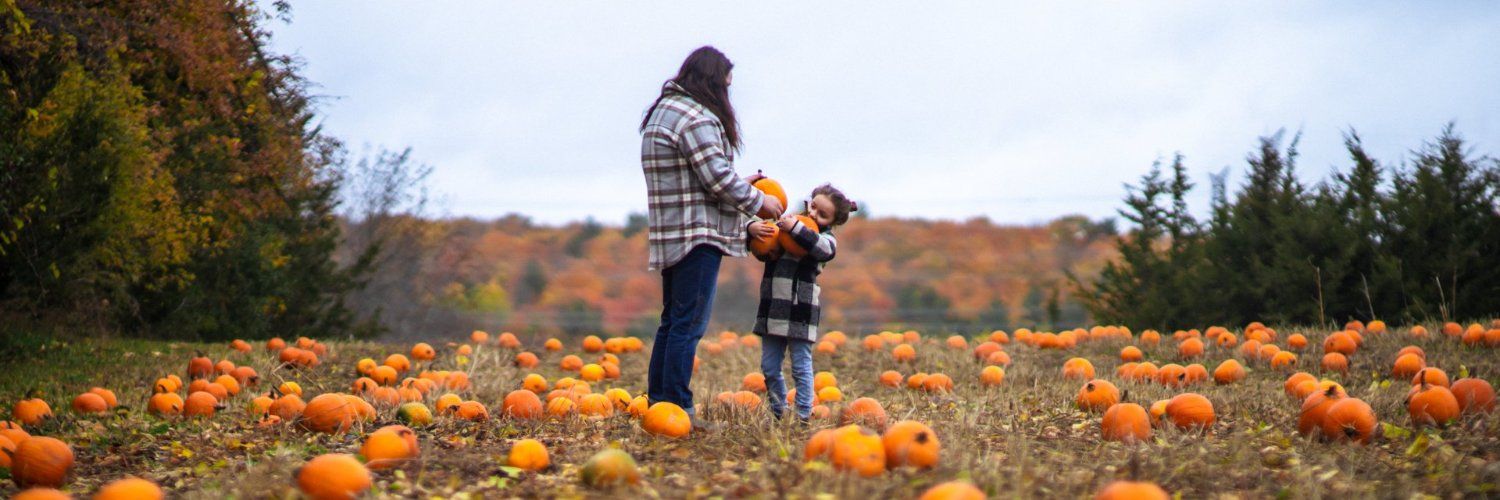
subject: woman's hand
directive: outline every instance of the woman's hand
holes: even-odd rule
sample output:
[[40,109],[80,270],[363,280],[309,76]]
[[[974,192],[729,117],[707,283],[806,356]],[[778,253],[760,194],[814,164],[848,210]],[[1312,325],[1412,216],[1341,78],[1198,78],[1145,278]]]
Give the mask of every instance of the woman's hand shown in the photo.
[[756,173],[746,177],[744,180],[748,183],[753,184],[758,181],[764,179],[765,177],[761,171],[757,170]]
[[772,237],[775,233],[775,228],[773,228],[771,224],[763,221],[755,221],[750,224],[749,231],[750,234],[758,239],[764,240]]

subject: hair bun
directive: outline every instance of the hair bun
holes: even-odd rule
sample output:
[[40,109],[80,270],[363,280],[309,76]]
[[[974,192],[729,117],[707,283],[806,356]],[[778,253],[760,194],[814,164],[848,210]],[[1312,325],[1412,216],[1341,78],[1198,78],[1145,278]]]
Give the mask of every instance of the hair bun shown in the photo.
[[855,212],[859,211],[859,206],[857,202],[856,201],[850,200],[850,212]]

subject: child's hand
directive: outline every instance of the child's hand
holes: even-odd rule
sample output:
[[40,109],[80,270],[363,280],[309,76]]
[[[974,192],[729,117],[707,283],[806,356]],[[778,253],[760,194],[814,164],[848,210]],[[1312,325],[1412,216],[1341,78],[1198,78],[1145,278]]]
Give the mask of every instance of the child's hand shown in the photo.
[[785,214],[776,222],[781,231],[790,232],[797,222],[798,222],[794,215],[790,214]]
[[775,234],[775,230],[769,223],[762,221],[755,221],[750,224],[749,231],[750,234],[755,237],[763,240],[771,238]]

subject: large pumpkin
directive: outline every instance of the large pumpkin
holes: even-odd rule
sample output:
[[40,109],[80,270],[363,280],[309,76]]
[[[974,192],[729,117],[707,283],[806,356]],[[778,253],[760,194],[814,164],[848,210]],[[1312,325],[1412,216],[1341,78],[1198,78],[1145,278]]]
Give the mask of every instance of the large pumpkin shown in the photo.
[[35,436],[16,444],[16,449],[12,457],[11,475],[16,486],[23,489],[35,486],[57,488],[63,485],[74,462],[74,453],[67,444],[57,439],[43,436]]
[[1455,381],[1450,389],[1459,403],[1463,413],[1477,413],[1493,411],[1496,407],[1494,390],[1488,382],[1482,379],[1474,378],[1465,378]]
[[1106,440],[1130,442],[1145,441],[1151,437],[1151,421],[1146,409],[1137,404],[1131,403],[1119,403],[1109,407],[1103,417],[1101,426],[1102,438]]
[[674,438],[685,436],[691,431],[692,425],[688,414],[676,404],[668,402],[657,402],[649,407],[641,421],[641,427],[649,433],[662,436]]
[[1186,430],[1197,428],[1206,428],[1212,425],[1215,419],[1215,413],[1211,402],[1203,396],[1195,393],[1184,393],[1170,399],[1165,409],[1167,417],[1180,429]]
[[1114,384],[1102,379],[1095,379],[1085,384],[1079,390],[1076,399],[1077,407],[1081,410],[1092,412],[1103,412],[1113,405],[1119,402],[1119,390]]

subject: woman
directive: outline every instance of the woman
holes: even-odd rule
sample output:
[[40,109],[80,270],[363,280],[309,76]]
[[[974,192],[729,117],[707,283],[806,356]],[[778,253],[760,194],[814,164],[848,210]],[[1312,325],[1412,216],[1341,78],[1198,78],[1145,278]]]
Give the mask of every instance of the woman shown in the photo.
[[640,128],[642,139],[641,160],[648,190],[649,268],[662,273],[663,307],[649,365],[648,398],[651,403],[667,401],[686,409],[698,426],[690,384],[697,344],[708,326],[722,256],[743,257],[748,217],[777,218],[784,209],[776,198],[764,195],[750,185],[758,176],[742,179],[733,171],[733,155],[741,145],[738,124],[727,94],[733,65],[720,51],[706,45],[689,54],[676,76],[665,83],[657,100],[647,111]]

